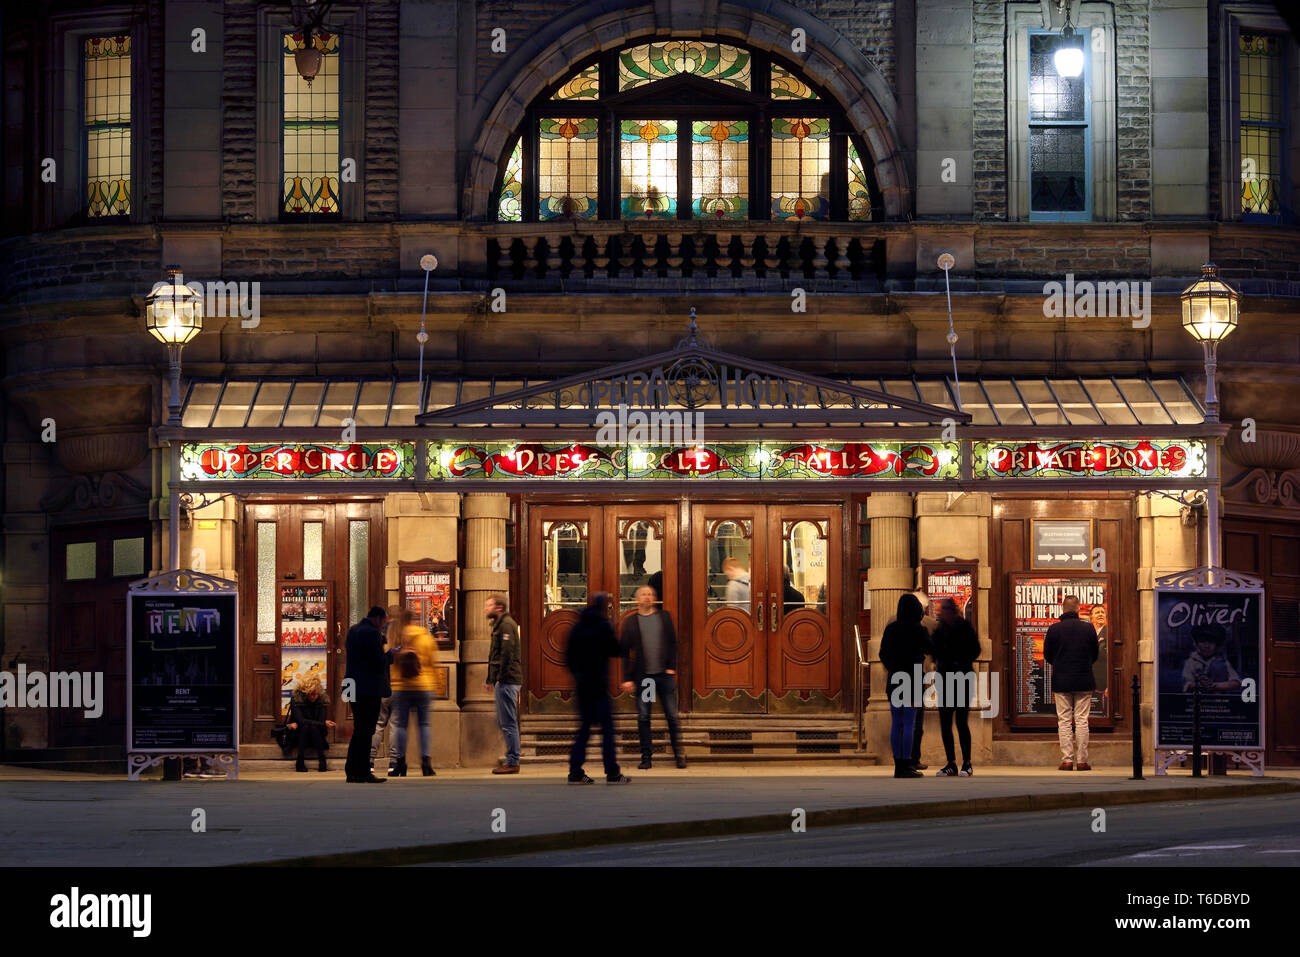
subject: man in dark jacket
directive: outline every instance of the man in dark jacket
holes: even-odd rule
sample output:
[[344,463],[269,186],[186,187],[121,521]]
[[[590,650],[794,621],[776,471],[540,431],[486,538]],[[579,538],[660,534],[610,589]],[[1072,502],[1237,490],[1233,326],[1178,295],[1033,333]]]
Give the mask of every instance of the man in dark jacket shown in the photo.
[[[933,636],[937,677],[939,681],[939,708],[940,730],[946,756],[946,765],[938,772],[938,776],[971,776],[971,737],[968,725],[968,714],[976,695],[975,663],[980,653],[980,641],[973,628],[959,610],[955,601],[949,597],[940,603],[938,625]],[[956,767],[952,724],[955,720],[963,756],[963,764],[960,770]]]
[[507,611],[505,595],[494,594],[485,599],[485,614],[492,626],[485,690],[493,691],[498,725],[503,735],[506,752],[504,760],[493,770],[494,774],[519,774],[520,742],[518,727],[518,702],[522,679],[521,651],[517,624]]
[[640,769],[650,769],[652,765],[651,706],[656,698],[661,704],[668,727],[671,745],[678,768],[686,768],[686,761],[680,744],[675,685],[677,642],[672,619],[668,612],[657,608],[657,594],[651,586],[645,585],[636,590],[637,614],[628,616],[623,625],[620,640],[624,662],[622,689],[636,695],[641,756]]
[[1081,620],[1078,615],[1079,597],[1067,594],[1062,600],[1062,613],[1058,622],[1048,629],[1044,643],[1044,659],[1051,666],[1050,677],[1058,719],[1058,730],[1062,759],[1059,770],[1088,771],[1089,718],[1092,694],[1096,687],[1092,665],[1099,657],[1098,636],[1091,623]]
[[880,660],[887,673],[886,691],[891,711],[891,747],[894,757],[896,778],[922,777],[913,762],[914,726],[922,699],[921,667],[926,654],[933,654],[933,647],[929,635],[921,623],[924,609],[915,595],[906,592],[899,598],[896,618],[885,627],[880,648]]
[[620,784],[629,782],[617,763],[613,721],[608,689],[610,659],[620,657],[622,651],[609,618],[610,595],[600,591],[593,595],[570,632],[566,650],[566,663],[575,680],[580,723],[570,757],[569,784],[593,784],[583,768],[592,724],[600,723],[602,736],[602,754],[607,783]]
[[384,783],[385,779],[376,777],[369,769],[369,748],[388,681],[388,669],[393,655],[386,651],[382,630],[388,617],[383,607],[373,605],[366,618],[351,627],[346,638],[346,666],[345,681],[350,682],[353,696],[352,705],[354,727],[348,749],[345,768],[347,781],[354,783]]

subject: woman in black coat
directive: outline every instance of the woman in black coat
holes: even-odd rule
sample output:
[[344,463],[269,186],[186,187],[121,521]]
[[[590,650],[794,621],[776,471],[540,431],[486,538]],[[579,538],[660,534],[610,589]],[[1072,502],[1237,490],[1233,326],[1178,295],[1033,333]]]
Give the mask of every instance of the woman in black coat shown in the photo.
[[335,727],[335,723],[328,718],[329,708],[328,698],[323,694],[321,682],[317,675],[309,674],[300,680],[291,700],[288,728],[298,732],[296,771],[306,772],[305,753],[309,746],[317,751],[319,771],[327,771],[326,751],[328,747],[327,736],[329,730]]
[[580,721],[578,730],[570,755],[569,784],[588,784],[593,782],[583,769],[592,724],[599,724],[602,732],[602,754],[607,784],[625,784],[629,779],[623,775],[617,761],[611,705],[609,695],[609,660],[621,657],[622,650],[610,620],[611,595],[600,592],[593,595],[570,632],[566,649],[566,664],[574,677]]
[[930,638],[921,622],[924,611],[919,600],[913,594],[905,593],[899,598],[896,618],[885,627],[880,648],[880,659],[887,672],[887,690],[891,712],[891,744],[895,765],[894,778],[922,777],[921,773],[911,766],[915,724],[924,689],[918,679],[926,654],[934,654]]

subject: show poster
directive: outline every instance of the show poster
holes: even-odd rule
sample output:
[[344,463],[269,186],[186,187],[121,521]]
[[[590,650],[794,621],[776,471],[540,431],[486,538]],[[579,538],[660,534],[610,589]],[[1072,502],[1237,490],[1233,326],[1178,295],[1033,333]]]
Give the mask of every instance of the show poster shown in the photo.
[[1060,619],[1062,601],[1066,595],[1076,595],[1080,601],[1079,618],[1092,623],[1099,637],[1099,656],[1093,667],[1097,690],[1093,694],[1091,714],[1101,717],[1108,714],[1109,637],[1108,579],[1104,576],[1044,576],[1021,574],[1012,576],[1012,620],[1015,672],[1014,708],[1016,717],[1056,716],[1052,691],[1051,668],[1044,659],[1044,643],[1047,630]]
[[452,568],[440,569],[419,568],[403,570],[402,602],[404,607],[415,613],[417,622],[429,631],[442,647],[449,647],[453,643],[450,601],[454,585]]
[[937,618],[940,604],[946,599],[953,599],[960,613],[975,627],[975,587],[977,568],[975,564],[927,564],[923,568],[924,591],[931,605],[926,613]]
[[281,715],[287,717],[293,693],[302,679],[309,674],[318,674],[323,688],[328,690],[328,649],[329,605],[328,584],[281,584],[280,593],[281,703]]
[[200,752],[233,751],[237,749],[237,600],[233,593],[130,593],[128,597],[131,641],[128,679],[131,691],[129,714],[129,752]]
[[1264,746],[1261,666],[1263,642],[1263,591],[1175,590],[1156,589],[1156,748],[1163,750],[1191,749],[1193,745],[1193,715],[1195,688],[1201,688],[1201,742],[1204,749],[1260,749]]

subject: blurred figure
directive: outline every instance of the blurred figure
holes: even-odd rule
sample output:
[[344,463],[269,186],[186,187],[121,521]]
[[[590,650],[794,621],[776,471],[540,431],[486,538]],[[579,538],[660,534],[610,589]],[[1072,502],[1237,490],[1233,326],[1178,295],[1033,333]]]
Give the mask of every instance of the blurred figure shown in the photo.
[[351,783],[384,783],[386,779],[376,777],[368,768],[368,746],[372,739],[382,699],[388,690],[388,666],[392,660],[391,653],[386,651],[382,630],[388,619],[385,608],[372,605],[366,618],[351,627],[346,638],[346,668],[345,679],[353,682],[355,697],[352,705],[354,726],[346,761],[346,780]]
[[783,592],[784,612],[788,614],[806,607],[806,597],[793,584],[792,575],[790,569],[783,569]]
[[608,593],[598,592],[593,595],[570,632],[566,650],[566,663],[575,680],[580,723],[570,756],[569,784],[591,784],[594,780],[586,775],[583,768],[592,725],[599,723],[602,735],[602,754],[607,784],[625,784],[631,779],[622,774],[616,758],[616,747],[611,706],[608,690],[609,659],[621,657],[622,650],[609,618],[611,599]]
[[915,735],[914,729],[923,689],[916,677],[927,653],[934,652],[929,636],[922,624],[923,607],[914,594],[906,593],[899,597],[896,618],[885,627],[880,648],[880,659],[887,672],[886,692],[891,709],[891,743],[895,764],[894,778],[920,778],[922,773],[915,768],[912,754]]
[[623,625],[620,640],[624,662],[622,689],[635,695],[638,712],[638,728],[641,753],[640,769],[650,769],[652,764],[651,713],[652,700],[646,700],[647,680],[653,682],[654,696],[661,704],[669,730],[670,741],[677,767],[686,768],[686,761],[680,744],[675,682],[677,650],[676,634],[670,614],[657,607],[657,596],[652,586],[644,585],[636,590],[637,613],[627,617]]
[[327,733],[336,726],[334,721],[328,719],[328,698],[323,694],[320,678],[314,674],[307,674],[300,682],[291,699],[288,729],[297,731],[297,759],[295,771],[306,772],[305,755],[308,748],[316,749],[318,757],[318,771],[327,772],[326,752],[328,748]]
[[[933,637],[935,662],[939,680],[940,701],[939,710],[940,729],[946,756],[946,765],[938,772],[939,776],[971,776],[973,772],[971,761],[971,738],[967,717],[975,695],[974,670],[980,651],[980,642],[973,628],[960,613],[954,600],[949,598],[940,603],[938,627]],[[956,765],[952,726],[954,719],[964,761],[959,772]]]
[[393,650],[393,663],[390,670],[395,728],[395,769],[389,773],[393,776],[406,776],[406,751],[409,714],[412,709],[416,710],[421,752],[422,771],[424,776],[435,775],[431,764],[432,746],[431,726],[436,658],[434,637],[417,621],[417,615],[409,609],[401,609],[400,614],[401,628],[397,646]]
[[749,572],[736,557],[728,557],[722,562],[721,570],[728,579],[725,590],[725,599],[727,606],[748,609],[750,604],[751,589]]
[[[917,771],[924,771],[929,767],[921,761],[922,742],[925,710],[923,703],[919,703],[915,718],[912,757],[913,765]],[[932,640],[938,626],[938,619],[932,614],[931,603],[927,594],[919,590],[913,593],[923,609],[921,625]]]

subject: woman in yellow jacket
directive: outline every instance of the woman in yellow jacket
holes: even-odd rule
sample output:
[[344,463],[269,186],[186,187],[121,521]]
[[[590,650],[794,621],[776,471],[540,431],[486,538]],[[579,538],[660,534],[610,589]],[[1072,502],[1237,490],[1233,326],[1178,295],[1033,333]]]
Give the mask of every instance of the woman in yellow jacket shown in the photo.
[[423,775],[428,776],[435,774],[431,764],[432,744],[431,723],[433,708],[435,653],[436,643],[426,628],[416,622],[417,615],[409,609],[402,609],[400,643],[394,650],[393,662],[390,668],[390,677],[393,694],[393,713],[396,726],[396,764],[392,776],[406,776],[406,750],[409,712],[414,709],[418,716]]

